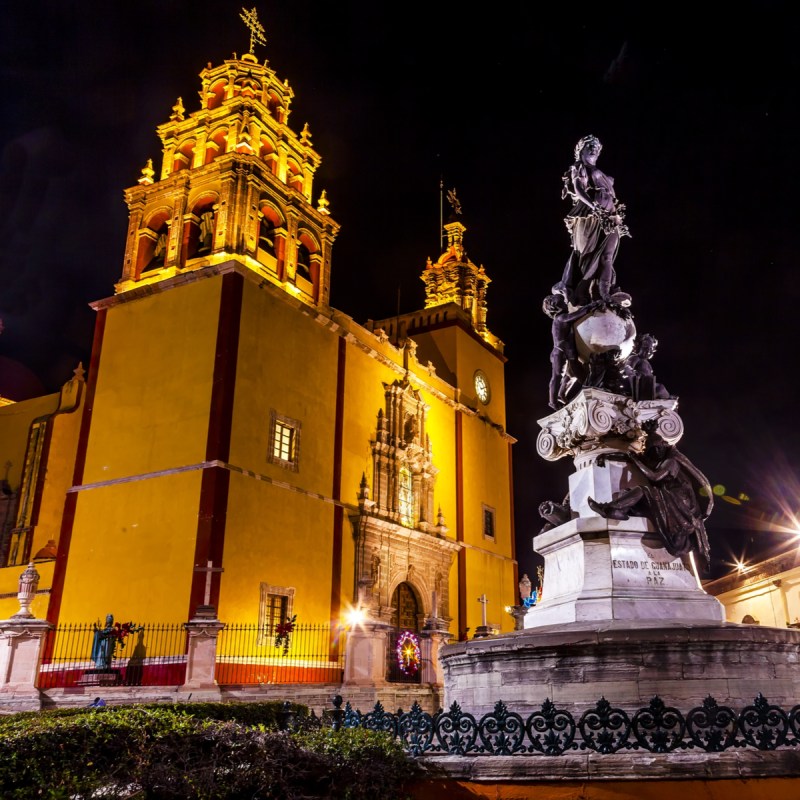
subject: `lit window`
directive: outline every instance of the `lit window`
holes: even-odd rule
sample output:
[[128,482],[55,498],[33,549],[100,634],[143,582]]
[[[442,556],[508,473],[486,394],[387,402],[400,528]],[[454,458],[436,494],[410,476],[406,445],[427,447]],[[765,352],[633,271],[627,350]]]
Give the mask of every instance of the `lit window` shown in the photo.
[[483,523],[483,534],[484,538],[494,540],[495,538],[495,510],[489,506],[483,505],[482,507]]
[[414,522],[413,517],[414,504],[413,499],[413,486],[411,473],[406,466],[400,468],[399,476],[398,503],[401,524],[406,527],[413,527]]
[[294,471],[298,471],[298,464],[300,429],[300,422],[278,414],[273,410],[271,414],[271,426],[268,461]]
[[259,644],[269,643],[275,638],[277,626],[287,621],[291,617],[295,590],[293,587],[285,587],[262,583],[260,587],[259,628]]

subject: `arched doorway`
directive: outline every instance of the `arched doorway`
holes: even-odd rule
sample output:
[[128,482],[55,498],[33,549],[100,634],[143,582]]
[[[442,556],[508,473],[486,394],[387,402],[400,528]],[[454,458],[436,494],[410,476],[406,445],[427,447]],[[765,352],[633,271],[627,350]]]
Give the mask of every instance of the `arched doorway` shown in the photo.
[[391,600],[392,614],[391,621],[392,627],[388,639],[386,676],[388,681],[407,683],[419,683],[422,670],[418,633],[419,605],[412,587],[404,581],[398,585],[394,591]]

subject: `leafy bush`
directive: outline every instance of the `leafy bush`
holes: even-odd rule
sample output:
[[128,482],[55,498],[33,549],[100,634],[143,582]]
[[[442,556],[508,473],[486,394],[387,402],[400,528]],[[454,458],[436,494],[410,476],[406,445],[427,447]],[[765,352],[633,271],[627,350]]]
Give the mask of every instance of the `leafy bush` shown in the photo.
[[[402,797],[403,788],[422,771],[388,735],[360,729],[336,731],[327,728],[291,733],[275,730],[282,704],[204,703],[173,706],[153,705],[20,714],[4,718],[0,727],[0,795],[4,798],[43,798],[81,800],[96,797],[111,798],[136,797],[169,800],[185,798],[238,800],[321,798],[359,800]],[[248,719],[248,725],[234,718]]]
[[303,747],[326,758],[330,771],[332,787],[346,787],[342,794],[333,793],[329,796],[351,800],[373,800],[377,798],[401,798],[405,787],[423,775],[422,767],[405,753],[400,742],[385,733],[358,728],[350,728],[334,731],[328,727],[297,734],[296,738]]
[[[204,719],[239,722],[248,725],[261,725],[270,729],[279,729],[281,725],[284,703],[279,701],[248,702],[215,702],[177,703],[173,704],[155,703],[126,705],[125,708],[161,711],[165,709],[186,713],[197,719]],[[71,717],[94,713],[94,709],[80,707],[21,712],[11,715],[0,715],[0,733],[6,725],[15,725],[24,720]],[[294,716],[295,722],[301,722],[309,717],[311,712],[307,706],[295,703],[289,703],[289,709]],[[98,713],[108,710],[119,710],[122,706],[108,706],[99,708]]]

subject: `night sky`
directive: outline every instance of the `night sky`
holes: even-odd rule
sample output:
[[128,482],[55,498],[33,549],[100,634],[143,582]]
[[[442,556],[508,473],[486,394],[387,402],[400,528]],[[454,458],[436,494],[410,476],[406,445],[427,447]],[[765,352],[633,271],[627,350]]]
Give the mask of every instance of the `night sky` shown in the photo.
[[[579,137],[594,133],[605,145],[597,165],[613,177],[633,237],[622,241],[616,264],[619,286],[632,296],[636,328],[659,338],[653,364],[657,377],[678,400],[686,431],[678,447],[723,491],[708,522],[715,576],[728,570],[734,557],[778,553],[794,543],[792,513],[800,506],[800,439],[796,422],[798,269],[800,265],[800,190],[794,162],[800,144],[798,14],[792,3],[746,2],[698,20],[699,4],[546,4],[527,1],[485,5],[479,14],[460,3],[256,3],[268,43],[255,51],[296,89],[290,124],[298,133],[307,121],[323,161],[314,183],[315,200],[324,188],[342,230],[334,247],[331,303],[361,323],[396,313],[423,307],[421,274],[427,258],[439,256],[440,178],[461,200],[468,256],[490,274],[488,327],[506,343],[509,432],[519,440],[514,447],[516,530],[521,571],[534,572],[531,538],[541,527],[538,504],[565,496],[571,462],[545,463],[536,453],[537,419],[546,416],[551,323],[541,310],[541,300],[559,278],[570,250],[560,183]],[[198,109],[199,70],[249,48],[239,2],[49,2],[6,4],[0,29],[0,320],[0,384],[14,377],[54,392],[89,355],[94,315],[87,303],[111,294],[121,272],[127,215],[122,189],[135,184],[148,157],[160,167],[160,144],[154,128],[167,119],[178,95],[189,112]]]

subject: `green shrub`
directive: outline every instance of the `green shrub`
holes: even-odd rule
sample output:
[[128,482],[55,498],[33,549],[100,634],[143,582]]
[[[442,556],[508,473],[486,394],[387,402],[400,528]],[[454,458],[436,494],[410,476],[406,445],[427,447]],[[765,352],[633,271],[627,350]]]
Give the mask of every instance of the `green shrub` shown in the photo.
[[[398,799],[407,783],[422,774],[418,765],[406,756],[399,744],[386,735],[361,729],[334,731],[327,729],[291,733],[274,730],[282,704],[195,704],[135,706],[11,715],[0,725],[0,795],[4,798],[43,798],[81,800],[96,797],[110,798],[135,797],[169,800],[185,798],[239,800],[299,800],[303,798],[329,798],[333,800]],[[249,720],[247,725],[231,717]]]
[[402,798],[404,788],[424,774],[421,766],[406,754],[400,742],[385,733],[356,728],[334,731],[328,727],[299,734],[295,737],[306,750],[325,756],[329,765],[332,782],[332,797],[354,800],[373,800],[377,798]]

